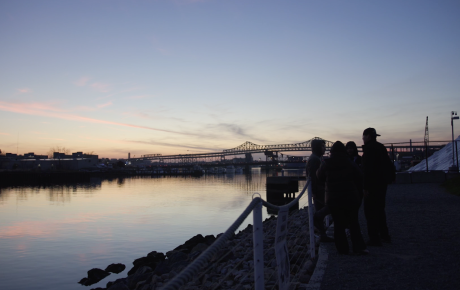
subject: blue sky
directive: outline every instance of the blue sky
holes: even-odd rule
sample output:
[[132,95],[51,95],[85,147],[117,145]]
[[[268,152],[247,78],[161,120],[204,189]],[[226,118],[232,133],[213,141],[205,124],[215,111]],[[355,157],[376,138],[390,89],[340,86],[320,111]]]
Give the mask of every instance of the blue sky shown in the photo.
[[175,154],[206,152],[233,148],[247,141],[259,144],[279,144],[303,142],[317,136],[332,141],[354,141],[362,145],[361,132],[368,127],[376,128],[382,142],[423,141],[425,120],[429,116],[430,140],[447,140],[451,138],[450,111],[460,109],[460,2],[456,1],[102,1],[0,1],[0,149],[4,152],[32,152],[44,154],[53,146],[64,146],[72,151],[94,151],[102,157],[122,157],[152,153]]

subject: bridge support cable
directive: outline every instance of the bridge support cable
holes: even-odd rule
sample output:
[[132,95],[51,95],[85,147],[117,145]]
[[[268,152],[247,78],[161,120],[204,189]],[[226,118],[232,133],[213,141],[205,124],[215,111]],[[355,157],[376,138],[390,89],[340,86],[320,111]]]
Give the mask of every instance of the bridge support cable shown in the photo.
[[[197,276],[198,272],[207,266],[208,262],[227,242],[252,211],[253,215],[253,253],[254,289],[261,290],[265,289],[264,272],[264,260],[263,237],[262,206],[275,210],[287,210],[297,203],[308,188],[309,201],[311,199],[311,181],[308,179],[303,189],[296,199],[283,206],[277,206],[267,202],[259,197],[255,197],[243,212],[223,234],[197,258],[182,271],[178,274],[166,285],[161,289],[168,290],[175,290],[179,289],[194,278],[197,279],[203,275]],[[309,237],[310,235],[310,254],[313,259],[315,256],[315,244],[314,233],[310,225]],[[312,207],[310,201],[308,211],[309,210],[310,222],[312,225]],[[304,257],[301,261],[304,261],[307,255],[300,254]],[[239,282],[241,283],[249,274],[249,273]],[[301,258],[298,256],[296,262]],[[208,269],[213,268],[208,266]],[[269,231],[275,229],[269,229]],[[239,264],[234,267],[239,266]]]

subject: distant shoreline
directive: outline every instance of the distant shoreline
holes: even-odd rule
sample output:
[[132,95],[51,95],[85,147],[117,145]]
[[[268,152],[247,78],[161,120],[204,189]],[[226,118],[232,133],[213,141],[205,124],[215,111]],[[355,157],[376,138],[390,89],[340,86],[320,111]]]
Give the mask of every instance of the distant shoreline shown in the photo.
[[112,169],[114,170],[96,171],[80,171],[76,170],[56,171],[21,171],[17,170],[13,171],[0,171],[0,186],[23,186],[46,185],[56,185],[70,183],[88,183],[96,181],[95,178],[99,179],[104,178],[130,177],[137,176],[192,176],[191,172],[176,172],[172,173],[140,170],[122,170]]

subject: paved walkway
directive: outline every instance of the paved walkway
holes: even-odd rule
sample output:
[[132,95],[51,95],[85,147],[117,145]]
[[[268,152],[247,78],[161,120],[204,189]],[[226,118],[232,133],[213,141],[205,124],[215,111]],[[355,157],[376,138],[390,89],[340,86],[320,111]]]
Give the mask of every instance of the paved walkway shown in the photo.
[[[387,220],[393,244],[386,244],[382,247],[369,247],[370,256],[337,255],[334,244],[322,244],[320,248],[323,252],[319,259],[325,267],[322,277],[315,277],[318,282],[314,288],[324,290],[357,289],[389,289],[393,290],[402,289],[460,289],[460,198],[449,194],[438,184],[397,184],[389,186],[387,194]],[[368,239],[365,219],[361,208],[360,221],[365,240]]]

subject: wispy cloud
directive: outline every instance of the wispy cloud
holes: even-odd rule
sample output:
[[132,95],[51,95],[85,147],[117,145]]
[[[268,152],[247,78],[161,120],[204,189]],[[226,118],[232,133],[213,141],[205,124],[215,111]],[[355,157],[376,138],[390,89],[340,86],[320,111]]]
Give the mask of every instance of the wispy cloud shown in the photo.
[[77,106],[75,109],[75,111],[95,111],[96,109],[94,107],[82,106]]
[[61,109],[56,108],[49,104],[35,103],[12,103],[0,101],[0,110],[5,111],[23,114],[38,116],[57,118],[62,119],[83,122],[111,125],[143,129],[156,131],[170,133],[186,135],[194,135],[189,133],[167,130],[145,126],[123,123],[115,122],[104,120],[91,118],[67,113],[67,112]]
[[40,138],[38,139],[49,140],[54,140],[63,141],[66,139],[54,138]]
[[112,101],[109,101],[109,102],[102,104],[97,105],[98,108],[102,108],[113,105]]
[[32,90],[28,88],[21,88],[16,90],[20,93],[28,93],[32,92]]
[[194,150],[211,152],[220,151],[213,147],[206,147],[189,145],[179,144],[167,142],[151,141],[145,141],[127,140],[123,141],[125,142],[149,145],[158,145],[167,147],[184,148],[194,149]]
[[82,77],[73,83],[76,85],[79,86],[86,86],[88,82],[91,79],[88,77]]
[[92,84],[91,83],[91,87],[97,91],[104,93],[106,93],[110,91],[110,85],[105,83],[96,82]]
[[9,135],[11,134],[7,133],[0,132],[0,135]]

